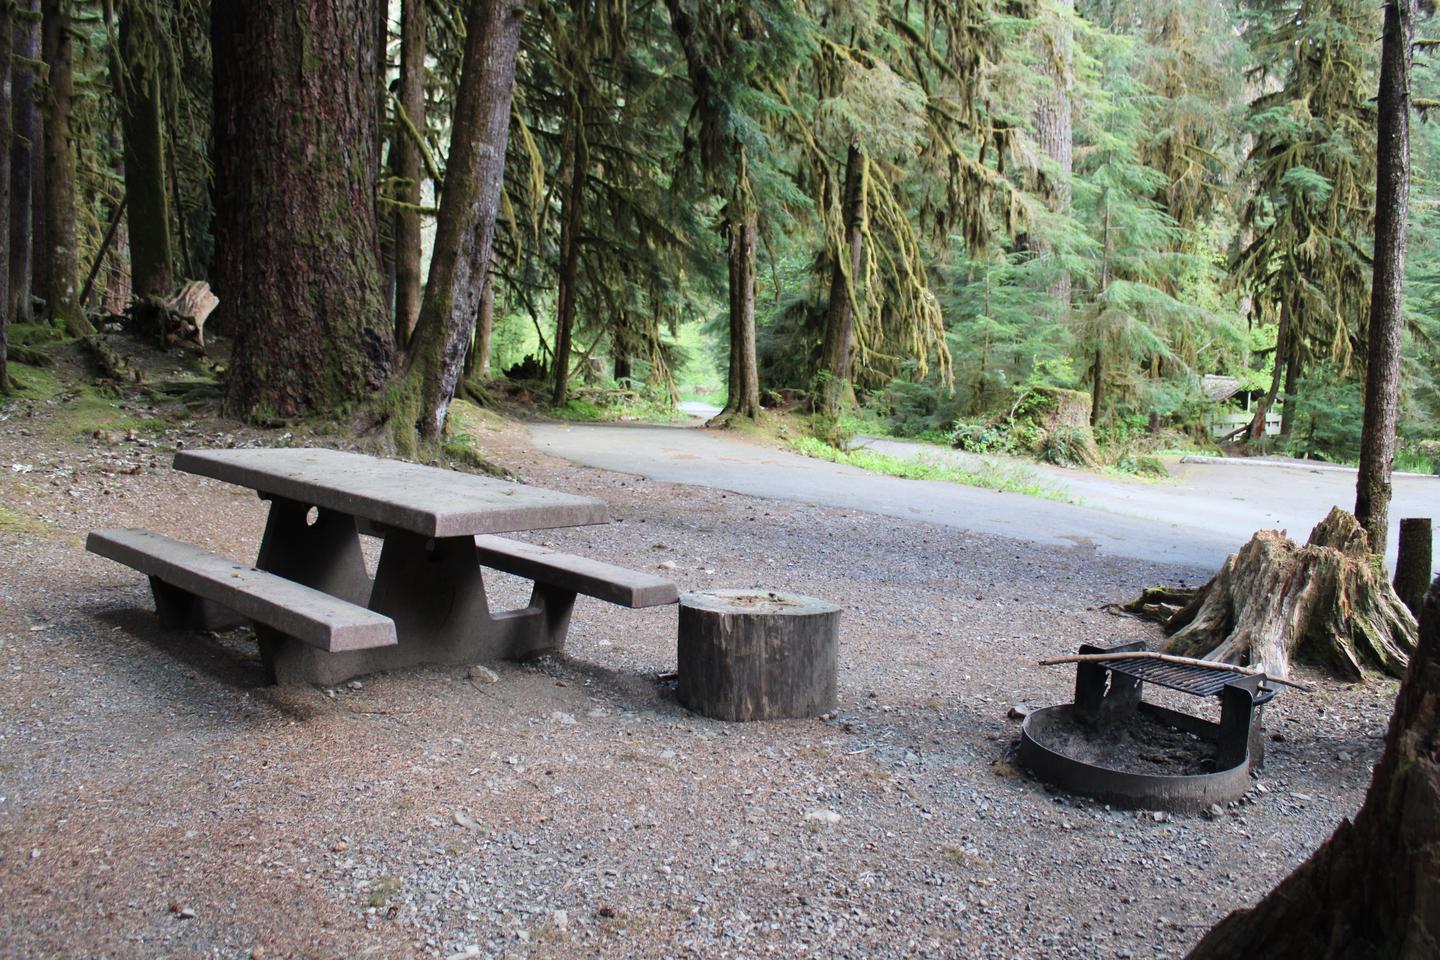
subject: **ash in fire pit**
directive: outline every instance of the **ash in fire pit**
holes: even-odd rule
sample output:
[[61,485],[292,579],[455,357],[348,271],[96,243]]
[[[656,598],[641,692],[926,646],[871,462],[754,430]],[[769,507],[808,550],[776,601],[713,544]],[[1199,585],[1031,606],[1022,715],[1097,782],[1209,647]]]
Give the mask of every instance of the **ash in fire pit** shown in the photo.
[[[1034,711],[1023,724],[1019,758],[1036,776],[1065,790],[1122,805],[1179,810],[1199,810],[1240,797],[1248,787],[1249,771],[1263,760],[1262,705],[1274,695],[1263,674],[1237,673],[1222,666],[1195,662],[1179,663],[1145,654],[1141,643],[1107,649],[1082,645],[1077,669],[1075,702]],[[1219,724],[1141,700],[1145,681],[1201,697],[1217,696],[1222,707]]]
[[1032,728],[1031,735],[1038,735],[1048,747],[1080,762],[1123,772],[1172,776],[1187,776],[1215,772],[1215,743],[1175,727],[1145,711],[1138,711],[1124,724],[1102,728],[1083,722],[1070,710],[1047,715],[1043,732]]

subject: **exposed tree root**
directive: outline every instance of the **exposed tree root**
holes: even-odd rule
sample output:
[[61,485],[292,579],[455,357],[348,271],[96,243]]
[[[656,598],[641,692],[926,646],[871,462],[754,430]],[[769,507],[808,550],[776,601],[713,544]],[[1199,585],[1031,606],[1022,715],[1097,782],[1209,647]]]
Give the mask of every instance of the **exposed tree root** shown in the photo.
[[1117,609],[1160,620],[1170,637],[1162,648],[1164,652],[1256,667],[1275,677],[1286,677],[1291,658],[1319,664],[1344,679],[1359,680],[1368,668],[1396,677],[1402,676],[1416,642],[1417,623],[1387,580],[1377,559],[1370,553],[1367,537],[1352,515],[1336,507],[1314,530],[1305,546],[1300,548],[1278,531],[1259,531],[1239,552],[1229,557],[1214,578],[1187,598],[1187,592],[1158,588],[1147,590],[1135,601]]

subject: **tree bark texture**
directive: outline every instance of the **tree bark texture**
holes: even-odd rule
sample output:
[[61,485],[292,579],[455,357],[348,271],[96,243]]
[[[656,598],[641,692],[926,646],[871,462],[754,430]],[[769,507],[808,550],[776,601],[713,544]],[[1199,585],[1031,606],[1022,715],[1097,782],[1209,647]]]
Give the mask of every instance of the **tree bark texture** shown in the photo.
[[[6,56],[0,59],[0,224],[6,224],[6,229],[0,231],[0,263],[7,264],[7,269],[0,271],[0,310],[9,304],[9,225],[11,206],[11,182],[10,173],[11,153],[9,146],[13,138],[12,119],[12,58]],[[8,351],[8,333],[9,315],[8,310],[0,316],[0,395],[9,392]],[[0,39],[9,39],[14,23],[14,0],[0,0]]]
[[1300,346],[1298,341],[1287,357],[1283,397],[1282,416],[1280,430],[1280,437],[1289,437],[1293,427],[1298,404],[1298,384],[1301,368]]
[[20,0],[12,26],[12,101],[13,135],[10,148],[10,199],[8,272],[9,276],[8,317],[18,322],[27,322],[33,319],[32,290],[32,184],[34,180],[35,146],[40,115],[36,108],[36,73],[32,64],[40,59],[40,19],[38,0]]
[[173,272],[174,256],[165,154],[165,132],[161,94],[160,58],[154,48],[156,41],[143,25],[135,24],[133,10],[127,10],[120,19],[119,31],[120,49],[116,63],[119,72],[115,85],[120,95],[125,184],[131,260],[131,290],[135,297],[168,296],[175,288]]
[[831,416],[836,416],[849,388],[854,347],[855,292],[859,285],[863,252],[863,232],[865,216],[863,189],[864,157],[857,145],[852,143],[847,152],[841,206],[844,234],[844,247],[837,252],[831,280],[822,350],[821,410]]
[[487,274],[482,291],[472,349],[475,355],[472,373],[483,382],[491,379],[491,350],[494,322],[494,275]]
[[728,370],[728,397],[720,418],[739,416],[754,419],[760,412],[755,322],[755,251],[758,227],[755,213],[733,199],[727,215],[730,354]]
[[1378,99],[1377,176],[1373,276],[1366,365],[1364,415],[1355,514],[1369,536],[1372,549],[1383,557],[1385,551],[1398,413],[1404,274],[1408,225],[1408,203],[1410,172],[1409,117],[1411,106],[1411,54],[1414,36],[1415,0],[1387,0],[1385,6]]
[[1336,508],[1315,528],[1305,546],[1299,548],[1279,531],[1261,530],[1165,625],[1171,635],[1162,648],[1165,652],[1257,667],[1274,677],[1287,677],[1291,659],[1304,658],[1345,679],[1359,680],[1369,668],[1397,677],[1403,674],[1415,641],[1415,620],[1384,576],[1377,571],[1365,534],[1352,516]]
[[1425,600],[1417,648],[1400,689],[1380,762],[1376,765],[1367,796],[1353,823],[1345,820],[1319,849],[1255,907],[1233,912],[1212,929],[1189,954],[1189,960],[1228,960],[1235,957],[1263,957],[1267,960],[1368,960],[1433,957],[1440,951],[1440,784],[1440,761],[1434,745],[1440,740],[1440,584],[1434,584]]
[[557,306],[552,401],[557,407],[566,401],[579,275],[580,238],[584,220],[584,193],[588,170],[588,154],[584,129],[583,90],[573,110],[570,135],[571,155],[563,192],[559,271],[557,281]]
[[[421,204],[425,169],[418,146],[403,120],[396,123],[392,149],[396,151],[396,173],[400,181],[396,194],[399,201],[410,206],[397,206],[394,216],[396,340],[402,347],[410,342],[421,309],[421,216],[415,208]],[[398,101],[410,126],[423,137],[425,129],[425,105],[427,0],[402,0],[400,66]]]
[[44,295],[48,316],[62,324],[71,336],[90,335],[94,329],[82,312],[78,297],[75,191],[76,187],[76,158],[71,126],[73,92],[70,0],[42,0],[42,55],[48,68],[44,145],[46,245],[43,249],[44,273]]
[[522,13],[521,0],[472,0],[467,9],[467,38],[453,120],[451,144],[431,266],[406,377],[407,389],[419,390],[414,425],[422,438],[432,440],[440,436],[476,318],[486,277],[500,199]]
[[385,382],[393,356],[392,328],[382,297],[375,198],[378,167],[375,88],[378,84],[374,0],[317,0],[304,4],[217,0],[211,13],[215,71],[216,203],[218,324],[235,338],[228,402],[233,413],[259,422],[342,411],[371,396]]
[[1405,605],[1418,618],[1420,614],[1426,588],[1430,581],[1433,561],[1432,523],[1430,518],[1405,518],[1400,521],[1398,553],[1393,582],[1395,591]]
[[711,718],[734,721],[813,717],[835,709],[838,660],[840,608],[834,604],[802,596],[754,590],[721,590],[681,596],[678,641],[678,696],[686,707]]
[[[1074,13],[1074,0],[1057,0],[1056,7],[1060,15],[1049,29],[1041,31],[1043,73],[1046,82],[1034,112],[1037,144],[1042,154],[1053,162],[1054,170],[1039,178],[1040,191],[1050,209],[1063,214],[1070,211],[1072,197],[1073,145],[1072,93],[1073,81],[1073,29],[1068,18]],[[1048,290],[1057,304],[1061,319],[1069,312],[1071,279],[1068,271],[1061,269]],[[1039,256],[1052,252],[1054,246],[1047,238],[1037,237],[1032,243]]]

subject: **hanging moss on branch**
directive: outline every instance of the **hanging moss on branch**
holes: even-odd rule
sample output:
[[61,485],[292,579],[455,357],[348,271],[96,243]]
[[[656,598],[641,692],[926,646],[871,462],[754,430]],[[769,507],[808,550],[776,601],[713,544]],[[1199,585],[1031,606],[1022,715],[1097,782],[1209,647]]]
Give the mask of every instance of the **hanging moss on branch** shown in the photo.
[[1355,517],[1337,507],[1313,531],[1305,546],[1298,546],[1279,531],[1260,530],[1241,550],[1227,559],[1217,575],[1171,614],[1184,592],[1148,590],[1124,609],[1160,619],[1170,637],[1161,649],[1167,653],[1259,667],[1272,676],[1286,677],[1292,658],[1315,663],[1342,679],[1359,680],[1369,670],[1402,677],[1416,643],[1416,620],[1393,590]]

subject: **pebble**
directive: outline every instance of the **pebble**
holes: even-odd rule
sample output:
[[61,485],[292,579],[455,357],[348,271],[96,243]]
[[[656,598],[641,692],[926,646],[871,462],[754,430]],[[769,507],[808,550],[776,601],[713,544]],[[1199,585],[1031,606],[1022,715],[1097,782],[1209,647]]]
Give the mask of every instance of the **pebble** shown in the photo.
[[473,681],[480,681],[486,683],[495,683],[499,681],[499,676],[492,670],[482,665],[477,664],[470,667],[468,671],[468,678]]
[[834,825],[840,823],[843,819],[841,814],[831,809],[823,808],[813,808],[805,814],[805,819],[809,821],[814,821],[829,825]]

